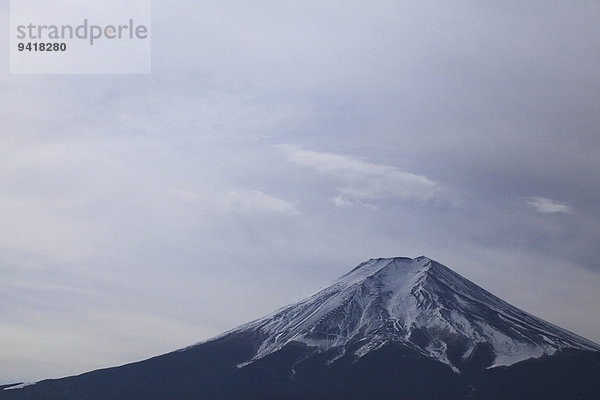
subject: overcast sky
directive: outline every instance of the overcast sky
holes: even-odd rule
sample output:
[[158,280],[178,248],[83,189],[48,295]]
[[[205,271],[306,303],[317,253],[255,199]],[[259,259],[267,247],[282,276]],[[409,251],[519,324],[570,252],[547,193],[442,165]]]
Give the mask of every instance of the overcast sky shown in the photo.
[[[518,307],[600,343],[600,4],[596,1],[251,1],[154,1],[153,12],[153,73],[148,76],[32,76],[8,74],[8,40],[3,34],[0,45],[0,123],[0,383],[58,377],[143,359],[197,342],[307,296],[368,258],[427,255]],[[0,31],[8,32],[8,1],[0,3]]]

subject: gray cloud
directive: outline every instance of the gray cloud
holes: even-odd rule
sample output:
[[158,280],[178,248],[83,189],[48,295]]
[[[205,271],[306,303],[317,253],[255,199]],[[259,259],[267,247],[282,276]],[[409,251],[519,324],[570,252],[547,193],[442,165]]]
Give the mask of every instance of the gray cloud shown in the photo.
[[189,203],[198,205],[203,211],[252,213],[257,212],[272,212],[297,214],[296,206],[284,200],[265,193],[259,190],[243,191],[232,190],[220,195],[208,192],[203,194],[178,190],[171,192],[183,201]]
[[333,200],[336,205],[370,204],[379,200],[391,199],[404,200],[416,200],[423,201],[431,199],[437,193],[437,184],[426,177],[402,171],[395,167],[358,160],[348,156],[337,154],[305,150],[289,145],[278,146],[291,161],[301,166],[315,170],[331,176],[341,181],[345,185],[337,189],[339,193]]
[[527,205],[531,208],[540,213],[545,214],[562,213],[569,214],[573,212],[570,206],[554,201],[554,200],[542,197],[535,197],[527,200]]

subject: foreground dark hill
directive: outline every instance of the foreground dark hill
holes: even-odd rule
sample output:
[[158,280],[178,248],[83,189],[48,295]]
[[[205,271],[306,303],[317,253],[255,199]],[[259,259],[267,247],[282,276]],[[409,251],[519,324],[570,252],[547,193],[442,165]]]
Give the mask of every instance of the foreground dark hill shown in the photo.
[[368,260],[313,296],[235,329],[207,342],[141,362],[62,379],[43,381],[31,386],[0,391],[0,399],[396,399],[600,399],[600,347],[596,344],[515,308],[440,264],[425,257]]

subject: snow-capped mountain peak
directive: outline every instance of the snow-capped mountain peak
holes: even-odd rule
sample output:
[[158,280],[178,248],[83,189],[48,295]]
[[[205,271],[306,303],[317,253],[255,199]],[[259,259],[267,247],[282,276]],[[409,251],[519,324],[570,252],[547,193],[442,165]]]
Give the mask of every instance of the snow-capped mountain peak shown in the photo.
[[[238,398],[277,399],[317,399],[346,398],[471,400],[478,399],[569,399],[596,400],[600,398],[600,346],[515,308],[440,264],[425,257],[374,259],[367,261],[310,297],[202,343],[142,361],[65,378],[41,381],[33,385],[20,384],[0,386],[0,398],[8,400],[31,400],[128,399],[161,400],[167,398],[196,398],[200,392],[204,397],[217,400]],[[497,365],[512,365],[500,368],[489,368]],[[531,357],[538,359],[517,363]]]
[[414,259],[400,257],[368,260],[337,280],[332,285],[301,301],[283,308],[268,316],[237,328],[236,332],[255,331],[265,338],[254,355],[245,365],[270,354],[293,342],[303,343],[318,352],[335,349],[333,361],[351,349],[358,358],[389,343],[400,343],[450,366],[457,372],[474,360],[484,367],[513,364],[528,358],[537,358],[563,349],[600,350],[596,344],[533,316],[505,302],[442,265],[424,256]]

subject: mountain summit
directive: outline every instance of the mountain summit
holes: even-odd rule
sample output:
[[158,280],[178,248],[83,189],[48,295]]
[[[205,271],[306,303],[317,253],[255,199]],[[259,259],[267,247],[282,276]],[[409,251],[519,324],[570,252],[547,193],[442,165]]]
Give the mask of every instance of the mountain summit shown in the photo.
[[516,308],[488,292],[439,263],[426,257],[408,258],[370,259],[312,296],[202,343],[144,361],[67,378],[43,381],[33,385],[16,385],[0,388],[0,399],[157,399],[174,398],[197,399],[465,399],[600,399],[600,346]]
[[336,355],[329,362],[344,354],[349,347],[358,347],[353,354],[360,357],[388,343],[397,342],[414,349],[424,355],[449,365],[457,372],[476,361],[481,367],[508,365],[530,358],[538,358],[565,349],[573,349],[599,351],[600,347],[594,343],[524,312],[505,302],[442,265],[426,257],[413,258],[396,258],[372,259],[363,263],[325,289],[306,299],[282,309],[271,315],[238,328],[234,332],[255,331],[267,336],[250,362],[272,353],[292,342],[303,343],[321,352],[336,348]]

